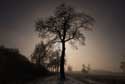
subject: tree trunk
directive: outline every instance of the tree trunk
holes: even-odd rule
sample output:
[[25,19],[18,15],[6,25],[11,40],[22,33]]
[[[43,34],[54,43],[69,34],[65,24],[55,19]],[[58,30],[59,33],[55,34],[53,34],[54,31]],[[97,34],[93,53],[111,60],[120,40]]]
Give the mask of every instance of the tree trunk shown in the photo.
[[62,50],[60,62],[60,80],[65,80],[65,73],[64,68],[65,58],[64,60],[65,56],[65,42],[62,42]]

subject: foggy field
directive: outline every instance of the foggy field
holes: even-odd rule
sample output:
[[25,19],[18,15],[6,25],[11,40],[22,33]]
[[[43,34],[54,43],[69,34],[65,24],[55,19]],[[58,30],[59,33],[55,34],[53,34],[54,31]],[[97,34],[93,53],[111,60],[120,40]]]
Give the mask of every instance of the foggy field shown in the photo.
[[78,72],[71,72],[73,73],[69,73],[67,74],[77,79],[78,80],[79,80],[87,84],[125,84],[125,75],[124,74],[114,73],[109,74],[111,73],[105,74],[92,73],[90,74]]

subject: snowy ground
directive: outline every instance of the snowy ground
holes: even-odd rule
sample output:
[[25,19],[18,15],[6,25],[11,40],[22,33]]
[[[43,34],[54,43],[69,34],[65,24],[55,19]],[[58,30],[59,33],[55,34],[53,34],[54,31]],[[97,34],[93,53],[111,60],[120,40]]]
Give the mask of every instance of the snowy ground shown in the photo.
[[53,76],[43,79],[40,78],[36,80],[29,83],[27,84],[84,84],[86,83],[82,83],[82,82],[75,79],[69,76],[66,77],[68,78],[64,81],[60,81],[56,79],[58,78],[56,76]]

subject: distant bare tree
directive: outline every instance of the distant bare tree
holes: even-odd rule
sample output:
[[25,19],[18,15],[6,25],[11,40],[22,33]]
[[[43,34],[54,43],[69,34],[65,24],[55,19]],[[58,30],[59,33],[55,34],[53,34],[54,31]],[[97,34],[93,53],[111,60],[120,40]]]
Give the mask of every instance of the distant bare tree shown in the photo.
[[58,42],[62,44],[60,66],[60,78],[61,80],[65,80],[64,66],[65,52],[66,48],[65,45],[68,41],[69,42],[73,45],[76,41],[80,42],[83,46],[84,45],[85,39],[83,32],[84,31],[92,30],[92,27],[94,20],[92,17],[82,12],[79,12],[77,11],[73,8],[64,4],[62,4],[58,6],[55,11],[54,15],[49,17],[45,19],[39,19],[36,23],[36,31],[40,32],[39,33],[39,35],[42,39],[49,40],[53,40],[53,43],[58,43]]
[[120,67],[123,73],[124,72],[125,74],[125,55],[123,55],[123,58],[121,62]]
[[91,69],[89,63],[87,67],[85,64],[82,64],[82,68],[81,72],[86,73],[88,73],[90,70]]
[[87,71],[90,72],[91,68],[90,64],[88,64]]
[[87,72],[86,69],[86,68],[85,64],[82,64],[82,70],[81,71],[85,73]]
[[69,65],[67,68],[68,72],[72,72],[72,66]]

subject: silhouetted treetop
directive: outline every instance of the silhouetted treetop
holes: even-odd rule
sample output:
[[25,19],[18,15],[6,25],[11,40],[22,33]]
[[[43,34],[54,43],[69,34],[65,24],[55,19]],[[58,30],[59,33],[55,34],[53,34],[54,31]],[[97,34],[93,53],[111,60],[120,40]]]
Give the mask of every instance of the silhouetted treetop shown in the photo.
[[83,30],[92,30],[92,26],[94,21],[94,18],[82,12],[78,12],[73,8],[64,4],[61,4],[61,5],[57,7],[54,13],[54,15],[49,17],[45,19],[39,19],[36,23],[36,31],[38,31],[40,36],[43,38],[50,37],[52,39],[57,40],[55,41],[59,42],[63,40],[66,41],[73,40],[80,41],[83,45],[84,43],[85,38],[83,34]]

